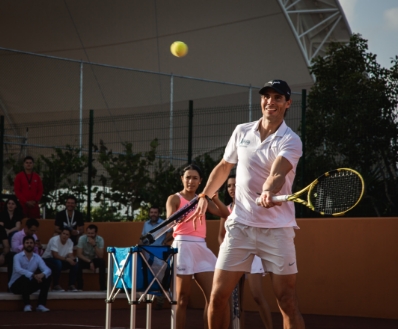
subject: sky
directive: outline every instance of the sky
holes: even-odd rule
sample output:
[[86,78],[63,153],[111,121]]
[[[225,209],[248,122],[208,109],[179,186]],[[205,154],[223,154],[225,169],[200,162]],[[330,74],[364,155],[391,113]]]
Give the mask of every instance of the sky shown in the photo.
[[382,67],[391,68],[391,58],[395,57],[398,53],[398,0],[339,0],[351,29],[351,33],[358,33],[362,35],[362,38],[368,40],[368,51],[377,55],[377,61]]

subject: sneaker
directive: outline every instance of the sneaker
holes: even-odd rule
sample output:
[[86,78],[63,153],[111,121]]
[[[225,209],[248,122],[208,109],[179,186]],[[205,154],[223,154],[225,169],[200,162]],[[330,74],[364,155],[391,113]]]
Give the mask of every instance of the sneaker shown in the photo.
[[46,312],[50,311],[49,309],[42,305],[38,305],[36,309],[37,312]]
[[70,285],[68,288],[68,291],[73,292],[78,292],[78,290],[74,285]]
[[57,285],[53,287],[52,290],[52,291],[57,292],[62,292],[66,291],[59,285]]
[[24,310],[24,312],[32,312],[32,308],[31,305],[25,305]]

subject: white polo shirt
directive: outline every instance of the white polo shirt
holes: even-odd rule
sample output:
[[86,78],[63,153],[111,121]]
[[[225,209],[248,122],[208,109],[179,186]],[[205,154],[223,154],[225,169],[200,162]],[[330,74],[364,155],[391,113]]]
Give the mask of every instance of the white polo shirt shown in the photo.
[[302,154],[302,144],[300,138],[283,122],[277,131],[273,134],[268,136],[262,143],[258,129],[261,119],[259,121],[238,125],[235,129],[228,143],[223,157],[226,162],[233,163],[237,163],[235,201],[235,206],[229,218],[233,220],[249,226],[265,228],[297,227],[293,202],[283,202],[281,206],[276,206],[268,209],[255,205],[255,200],[259,195],[256,193],[261,193],[263,185],[270,172],[272,164],[277,156],[283,156],[292,164],[293,168],[286,176],[286,181],[279,194],[283,195],[292,193],[291,188],[295,175],[297,164]]
[[47,245],[46,249],[42,256],[42,258],[53,258],[52,251],[57,252],[61,257],[65,257],[69,254],[72,253],[73,255],[73,243],[71,239],[68,239],[65,244],[62,244],[61,240],[60,239],[60,235],[56,235],[58,236],[53,236],[49,241]]

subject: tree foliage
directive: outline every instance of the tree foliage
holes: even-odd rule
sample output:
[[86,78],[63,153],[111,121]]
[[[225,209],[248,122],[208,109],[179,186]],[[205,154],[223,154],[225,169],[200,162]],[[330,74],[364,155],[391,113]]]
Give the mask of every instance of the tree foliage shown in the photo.
[[309,93],[306,120],[306,177],[313,177],[328,170],[339,167],[349,167],[357,170],[363,175],[366,185],[366,193],[361,204],[350,214],[365,216],[397,216],[398,184],[397,176],[398,170],[398,126],[397,113],[398,91],[398,56],[391,61],[392,65],[390,69],[382,68],[376,61],[376,55],[368,52],[367,42],[358,35],[353,35],[348,44],[332,43],[325,57],[316,57],[310,70],[317,80]]
[[158,141],[156,139],[151,142],[149,151],[144,153],[138,152],[134,154],[132,144],[128,142],[123,143],[124,149],[122,153],[115,154],[105,146],[104,142],[100,141],[98,161],[102,166],[105,172],[101,174],[99,179],[104,187],[109,185],[110,189],[97,190],[95,201],[100,202],[105,199],[109,201],[113,204],[117,204],[119,209],[123,206],[126,208],[125,214],[129,217],[133,217],[133,210],[139,208],[142,202],[147,202],[150,197],[148,187],[151,183],[150,174],[150,169],[154,164],[156,157],[156,149],[158,145]]

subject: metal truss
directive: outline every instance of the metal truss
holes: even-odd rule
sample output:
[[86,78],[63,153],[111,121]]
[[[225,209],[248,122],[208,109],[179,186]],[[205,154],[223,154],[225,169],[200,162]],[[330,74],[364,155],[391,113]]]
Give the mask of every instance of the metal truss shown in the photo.
[[351,35],[351,30],[338,0],[277,0],[290,26],[297,41],[308,66],[310,66],[313,59],[317,56],[324,56],[329,42],[348,42]]

